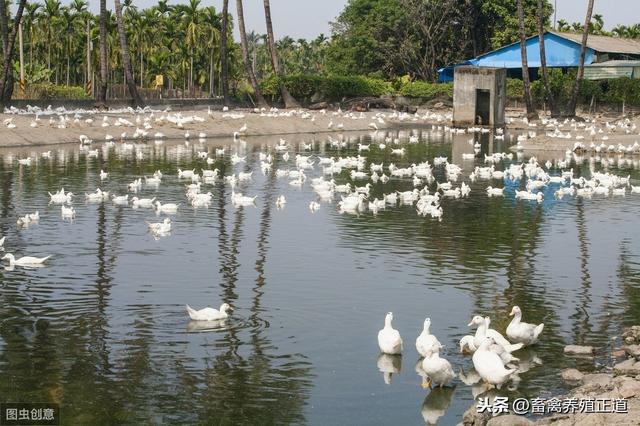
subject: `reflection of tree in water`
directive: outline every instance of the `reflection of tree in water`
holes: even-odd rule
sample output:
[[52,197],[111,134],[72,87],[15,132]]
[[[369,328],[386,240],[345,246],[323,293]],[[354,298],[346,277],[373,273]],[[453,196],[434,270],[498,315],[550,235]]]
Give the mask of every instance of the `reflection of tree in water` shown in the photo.
[[620,319],[622,320],[623,324],[628,326],[640,324],[640,264],[633,260],[638,258],[632,254],[629,249],[630,241],[626,239],[621,242],[617,278],[618,276],[618,284],[624,296],[622,300],[624,304],[624,309]]
[[[18,287],[26,280],[24,271],[17,270],[10,275],[0,275],[5,288],[0,293],[0,392],[6,399],[60,402],[64,406],[65,417],[69,422],[89,424],[160,423],[168,421],[226,424],[253,423],[304,423],[302,411],[310,386],[308,364],[301,355],[278,355],[276,347],[264,336],[265,330],[258,315],[253,315],[247,330],[240,318],[217,338],[215,356],[207,362],[203,377],[200,369],[193,370],[200,360],[189,358],[182,349],[162,342],[157,336],[157,313],[152,305],[130,305],[125,311],[108,314],[114,267],[118,255],[124,211],[101,204],[97,206],[95,285],[74,287],[76,297],[62,303],[43,303]],[[222,194],[219,212],[220,228],[219,246],[221,263],[223,300],[236,301],[239,261],[239,248],[242,237],[244,212],[235,211],[233,229],[227,233],[224,186],[220,185]],[[81,167],[77,156],[69,156],[67,162],[34,180],[48,188],[64,181],[66,189],[88,184],[86,168]],[[12,170],[0,169],[1,211],[4,218],[13,216]],[[263,264],[266,259],[269,219],[261,221],[259,254]],[[109,170],[130,174],[123,160],[114,155],[108,159]],[[151,171],[157,167],[175,170],[175,164],[168,163],[165,152],[158,160],[145,166]],[[125,330],[126,335],[120,339],[108,333],[112,327]],[[252,312],[258,312],[261,292],[255,290]],[[249,355],[239,355],[240,350],[248,346],[252,347]],[[142,172],[142,164],[135,161],[129,165]],[[264,285],[263,269],[258,280]],[[113,226],[109,227],[111,213]]]
[[576,219],[576,223],[578,232],[578,236],[580,260],[580,277],[581,287],[578,293],[577,302],[575,311],[571,316],[573,328],[573,339],[576,344],[585,344],[585,338],[592,335],[592,326],[588,312],[591,304],[591,280],[589,270],[589,243],[585,218],[584,206],[584,202],[582,198],[577,198],[576,203],[577,212]]

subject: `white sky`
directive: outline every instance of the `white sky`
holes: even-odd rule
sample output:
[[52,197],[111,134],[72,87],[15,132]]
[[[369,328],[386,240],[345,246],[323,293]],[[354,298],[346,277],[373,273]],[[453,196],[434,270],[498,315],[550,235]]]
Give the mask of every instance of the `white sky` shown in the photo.
[[[274,22],[274,30],[276,39],[288,35],[294,38],[314,38],[323,32],[327,37],[330,33],[329,22],[335,19],[347,2],[347,0],[271,0],[272,17]],[[594,13],[603,14],[606,28],[610,29],[619,24],[631,24],[640,23],[640,0],[595,0]],[[583,22],[586,11],[587,0],[550,0],[556,3],[558,20],[563,18],[570,22],[578,21]],[[263,0],[243,0],[247,31],[265,32]],[[134,4],[141,8],[145,8],[157,4],[157,0],[135,0]],[[201,6],[215,6],[217,10],[221,10],[222,0],[202,0]],[[236,11],[236,0],[229,0],[229,10],[235,17]],[[90,0],[92,10],[97,11],[98,7],[98,0]],[[187,3],[180,0],[170,0],[169,4]],[[109,8],[112,4],[112,0],[108,0]],[[69,1],[63,0],[64,4]]]

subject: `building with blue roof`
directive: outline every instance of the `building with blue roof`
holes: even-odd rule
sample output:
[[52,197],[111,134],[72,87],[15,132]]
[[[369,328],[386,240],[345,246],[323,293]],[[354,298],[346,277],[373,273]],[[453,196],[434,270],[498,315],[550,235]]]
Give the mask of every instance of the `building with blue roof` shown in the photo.
[[[610,67],[614,68],[622,61],[629,61],[640,60],[640,40],[627,39],[589,34],[585,59],[585,65],[610,62]],[[511,78],[522,78],[522,66],[520,46],[520,42],[515,42],[472,59],[453,65],[438,70],[439,82],[453,82],[455,68],[461,66],[470,66],[507,69],[507,76]],[[578,67],[581,47],[582,34],[547,31],[544,35],[547,67],[567,69]],[[539,35],[530,37],[526,40],[528,65],[531,79],[536,79],[540,65],[540,58]],[[594,76],[602,74],[593,73]]]

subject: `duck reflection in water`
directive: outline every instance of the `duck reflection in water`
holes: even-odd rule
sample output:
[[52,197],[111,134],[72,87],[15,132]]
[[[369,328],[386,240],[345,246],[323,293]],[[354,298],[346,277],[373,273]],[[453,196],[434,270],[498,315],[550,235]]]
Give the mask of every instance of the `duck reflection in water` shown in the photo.
[[226,330],[228,325],[228,319],[221,319],[219,320],[201,321],[197,321],[193,320],[188,323],[187,328],[187,333],[193,333],[213,331],[219,331]]
[[421,412],[426,425],[435,425],[440,417],[444,416],[451,403],[453,395],[455,391],[455,387],[439,387],[432,390],[426,397],[422,405]]
[[522,380],[521,375],[526,373],[532,369],[542,365],[543,361],[537,356],[536,351],[531,348],[526,348],[518,351],[518,355],[519,361],[517,365],[517,369],[515,373],[511,376],[511,380],[510,384],[508,388],[511,391],[515,391]]
[[483,394],[493,387],[482,380],[480,376],[473,367],[466,372],[461,366],[458,376],[462,382],[466,385],[471,387],[472,395],[474,399]]
[[377,360],[377,366],[380,372],[383,373],[383,377],[384,381],[387,385],[391,384],[391,379],[393,374],[399,374],[401,371],[402,363],[402,359],[401,355],[380,354]]

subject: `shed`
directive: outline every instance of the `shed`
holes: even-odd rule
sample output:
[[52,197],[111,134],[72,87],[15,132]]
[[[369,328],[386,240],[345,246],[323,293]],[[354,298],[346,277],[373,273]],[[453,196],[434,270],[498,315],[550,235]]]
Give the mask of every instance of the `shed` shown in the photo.
[[585,66],[584,75],[584,79],[595,80],[601,80],[619,78],[623,77],[640,79],[640,60],[613,60],[599,63],[595,63]]
[[506,97],[506,70],[502,68],[493,68],[469,66],[462,66],[455,69],[453,99],[453,124],[457,126],[484,125],[498,127],[504,125],[504,121]]
[[[505,68],[509,77],[521,77],[522,62],[519,41],[460,63],[446,67],[439,70],[439,81],[452,81],[455,67],[470,65],[477,67]],[[585,64],[598,63],[613,60],[640,60],[640,40],[591,35],[588,37]],[[582,34],[547,31],[544,35],[546,58],[547,66],[554,68],[567,68],[578,67],[581,47]],[[526,39],[528,64],[532,79],[537,79],[537,70],[540,66],[540,55],[539,36],[535,35]]]

